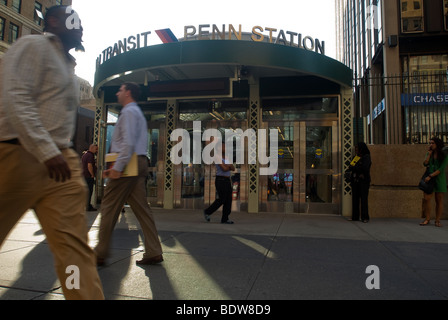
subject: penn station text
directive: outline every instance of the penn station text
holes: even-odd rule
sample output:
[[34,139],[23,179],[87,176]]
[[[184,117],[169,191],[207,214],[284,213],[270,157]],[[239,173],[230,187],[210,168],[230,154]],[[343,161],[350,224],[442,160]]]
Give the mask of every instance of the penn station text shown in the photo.
[[[307,35],[305,36],[300,33],[271,27],[253,26],[249,35],[249,40],[244,36],[242,24],[236,25],[230,24],[226,25],[206,24],[202,24],[197,26],[189,25],[184,27],[184,38],[180,41],[197,40],[246,40],[257,42],[265,42],[294,47],[318,53],[325,55],[325,42]],[[150,37],[153,33],[150,31],[135,34],[118,41],[113,45],[103,50],[97,59],[97,67],[112,58],[123,53],[156,44],[155,41],[151,41]]]

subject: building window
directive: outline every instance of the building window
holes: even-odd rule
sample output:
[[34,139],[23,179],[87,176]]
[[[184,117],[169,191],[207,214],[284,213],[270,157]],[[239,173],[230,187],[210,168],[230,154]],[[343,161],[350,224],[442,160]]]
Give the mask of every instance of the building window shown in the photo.
[[448,67],[448,54],[441,55],[430,55],[414,56],[404,57],[403,71],[412,74],[416,72],[445,72]]
[[19,28],[18,26],[11,23],[10,22],[9,32],[9,36],[8,40],[10,44],[11,44],[17,40],[19,36]]
[[42,25],[42,21],[44,18],[42,12],[42,4],[36,1],[35,4],[34,17],[34,21],[37,25],[41,26]]
[[371,50],[371,58],[375,57],[380,47],[381,47],[383,35],[382,34],[383,30],[382,29],[382,1],[376,0],[372,0],[370,5],[367,7],[370,11],[370,22],[367,24],[370,25],[371,36],[370,40]]
[[446,31],[448,31],[448,0],[444,0],[443,4],[444,8],[443,7],[444,17],[444,26]]
[[423,32],[424,30],[423,0],[401,0],[401,27],[403,33],[410,33]]
[[56,5],[62,5],[62,0],[56,0]]
[[5,24],[5,20],[4,18],[0,18],[0,41],[4,41],[4,32]]
[[403,57],[404,87],[404,93],[438,93],[447,92],[448,88],[447,80],[448,60],[448,54],[442,55],[433,55],[413,56]]
[[0,0],[0,4],[2,4],[6,6],[7,6],[7,0]]
[[12,3],[12,10],[13,10],[18,13],[21,13],[21,5],[22,1],[20,0],[13,0]]

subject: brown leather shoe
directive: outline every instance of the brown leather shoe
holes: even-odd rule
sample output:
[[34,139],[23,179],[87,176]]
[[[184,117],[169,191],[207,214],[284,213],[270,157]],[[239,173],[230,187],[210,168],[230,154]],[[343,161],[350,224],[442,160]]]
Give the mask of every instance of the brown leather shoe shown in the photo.
[[137,260],[136,263],[138,265],[152,265],[160,263],[163,261],[163,256],[161,255],[159,255],[154,257],[148,258],[144,258],[141,260]]

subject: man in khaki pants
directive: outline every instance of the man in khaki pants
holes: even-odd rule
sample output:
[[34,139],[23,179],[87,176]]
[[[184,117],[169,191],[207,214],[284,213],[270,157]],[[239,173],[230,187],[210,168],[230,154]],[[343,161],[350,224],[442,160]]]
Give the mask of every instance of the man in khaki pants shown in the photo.
[[[144,236],[145,252],[142,259],[137,261],[137,265],[148,265],[157,264],[163,261],[162,250],[154,219],[147,201],[145,184],[148,173],[147,151],[148,145],[148,134],[146,120],[140,108],[137,104],[140,94],[139,86],[134,83],[124,83],[117,94],[118,101],[123,107],[113,133],[111,145],[111,152],[119,154],[112,168],[104,171],[104,176],[108,177],[109,181],[106,186],[101,205],[101,220],[98,238],[98,244],[95,249],[97,256],[97,265],[103,265],[109,253],[109,246],[113,230],[117,221],[118,217],[125,202],[129,203],[141,226]],[[138,155],[137,160],[138,173],[134,176],[123,176],[124,169],[130,162],[134,154]]]
[[80,46],[82,41],[82,27],[69,29],[66,23],[67,19],[78,18],[69,6],[57,6],[47,10],[45,21],[45,35],[22,36],[9,50],[2,59],[1,83],[2,95],[0,105],[0,247],[11,230],[28,209],[34,209],[44,232],[53,255],[56,271],[66,299],[104,299],[102,287],[95,263],[95,254],[88,244],[87,223],[85,215],[87,188],[82,173],[79,156],[70,147],[75,128],[75,119],[79,102],[79,92],[74,75],[74,59],[69,53],[70,49]]

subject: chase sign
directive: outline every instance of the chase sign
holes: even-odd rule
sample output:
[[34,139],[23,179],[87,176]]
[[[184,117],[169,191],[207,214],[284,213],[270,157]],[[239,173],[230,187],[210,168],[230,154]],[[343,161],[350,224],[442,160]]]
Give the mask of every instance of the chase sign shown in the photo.
[[402,94],[401,97],[402,106],[423,106],[444,105],[448,105],[448,93],[447,92],[443,93],[426,93],[406,94]]

